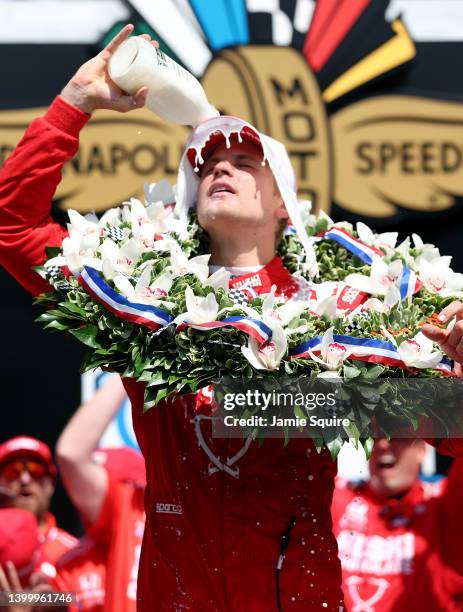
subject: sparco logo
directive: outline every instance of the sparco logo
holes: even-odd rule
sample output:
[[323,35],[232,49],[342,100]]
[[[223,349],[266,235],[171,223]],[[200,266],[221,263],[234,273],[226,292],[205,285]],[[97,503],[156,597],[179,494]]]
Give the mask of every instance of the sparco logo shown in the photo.
[[156,513],[179,514],[183,514],[183,509],[181,505],[180,504],[164,503],[159,502],[157,503],[156,504]]

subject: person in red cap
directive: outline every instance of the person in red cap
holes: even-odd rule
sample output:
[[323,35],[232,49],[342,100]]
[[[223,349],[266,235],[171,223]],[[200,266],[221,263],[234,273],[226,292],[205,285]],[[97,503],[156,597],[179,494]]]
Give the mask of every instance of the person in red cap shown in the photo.
[[[0,513],[0,591],[15,592],[32,591],[37,593],[48,592],[51,588],[47,574],[47,568],[50,564],[44,559],[39,540],[39,528],[37,520],[32,512],[16,508],[1,508]],[[7,612],[27,612],[33,610],[32,606],[20,606],[12,605],[7,608]],[[2,500],[6,502],[6,496],[2,495]]]
[[419,479],[421,465],[425,454],[425,441],[397,438],[389,441],[385,439],[376,439],[369,462],[370,480],[352,483],[338,479],[333,499],[332,510],[334,531],[337,537],[343,573],[343,588],[347,609],[354,611],[384,612],[413,609],[432,612],[461,610],[463,605],[463,559],[461,552],[463,541],[460,516],[463,499],[463,459],[455,459],[447,478],[426,482]]
[[127,448],[97,448],[102,435],[119,410],[126,396],[119,376],[112,376],[94,395],[76,411],[57,442],[56,451],[61,477],[71,499],[80,513],[86,527],[87,534],[77,548],[65,554],[57,563],[57,589],[77,592],[76,610],[123,612],[131,612],[136,610],[136,586],[139,560],[145,520],[143,501],[145,480],[145,464],[140,452]]
[[[137,597],[139,610],[166,612],[173,610],[251,612],[326,610],[337,612],[343,607],[340,566],[330,513],[336,466],[327,450],[317,453],[311,440],[293,439],[286,447],[281,440],[270,439],[261,447],[256,441],[212,438],[209,414],[198,413],[195,395],[180,396],[171,402],[162,402],[147,412],[143,411],[144,385],[128,378],[123,382],[131,401],[136,435],[146,462],[147,484],[145,495],[146,523],[139,569]],[[281,300],[307,298],[308,284],[292,277],[276,253],[277,239],[289,216],[310,261],[311,249],[297,207],[294,173],[285,147],[239,119],[224,116],[205,122],[193,131],[180,167],[176,194],[181,215],[196,201],[199,222],[209,234],[212,266],[224,266],[234,276],[229,285],[237,290],[247,286],[251,295],[269,294],[274,284]],[[49,285],[30,268],[44,261],[45,245],[59,246],[67,233],[49,217],[50,203],[61,176],[61,168],[78,151],[78,134],[98,107],[124,112],[143,106],[147,91],[144,87],[131,97],[112,83],[106,70],[111,55],[134,29],[127,25],[100,54],[81,67],[43,117],[35,120],[0,173],[0,259],[5,268],[34,294],[46,291]],[[89,499],[88,510],[95,520],[98,505]],[[213,149],[209,146],[211,133],[217,136]]]
[[39,542],[39,532],[37,519],[32,512],[15,508],[4,508],[0,510],[0,575],[3,571],[1,567],[8,563],[12,563],[16,569],[23,585],[27,584],[30,576],[39,564],[41,557]]
[[52,566],[61,555],[75,546],[78,540],[73,536],[57,526],[55,517],[49,511],[50,503],[54,490],[57,473],[49,447],[44,442],[29,436],[17,436],[6,441],[0,445],[0,486],[9,491],[11,495],[9,505],[23,510],[27,510],[33,513],[38,521],[40,546],[44,555]]

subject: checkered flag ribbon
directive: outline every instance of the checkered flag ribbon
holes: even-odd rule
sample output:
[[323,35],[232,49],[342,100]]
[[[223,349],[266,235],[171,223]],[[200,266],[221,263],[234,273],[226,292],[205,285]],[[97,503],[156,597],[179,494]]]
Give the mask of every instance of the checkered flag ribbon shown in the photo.
[[361,312],[355,315],[355,316],[346,327],[346,333],[348,334],[356,331],[361,329],[362,327],[360,323],[359,318],[367,318],[369,313],[365,312]]
[[45,268],[46,278],[49,282],[53,284],[53,282],[64,276],[62,271],[60,267],[58,266],[50,266]]
[[244,290],[232,288],[231,290],[230,288],[228,295],[230,299],[234,302],[234,304],[239,306],[242,305],[246,305],[249,303],[249,299],[247,294]]
[[72,289],[72,285],[67,281],[65,276],[63,272],[59,266],[51,266],[45,268],[46,280],[57,290],[61,292],[66,292]]
[[58,281],[54,284],[54,288],[59,291],[63,293],[66,293],[72,289],[72,286],[66,279]]
[[125,230],[118,227],[111,226],[104,229],[105,233],[107,237],[108,237],[115,242],[118,242],[122,240],[126,237],[126,232]]

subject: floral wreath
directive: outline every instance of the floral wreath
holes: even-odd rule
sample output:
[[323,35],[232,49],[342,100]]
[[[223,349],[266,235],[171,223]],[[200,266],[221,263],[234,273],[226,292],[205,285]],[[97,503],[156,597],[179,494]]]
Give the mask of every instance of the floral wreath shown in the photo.
[[[194,213],[184,222],[174,213],[175,190],[166,180],[145,186],[145,202],[133,198],[99,217],[69,210],[68,234],[60,248],[47,248],[47,262],[36,269],[51,285],[52,291],[35,299],[46,310],[38,319],[48,329],[69,332],[88,347],[82,370],[104,367],[145,383],[145,410],[176,394],[195,392],[226,375],[243,381],[287,376],[363,378],[371,379],[451,376],[451,363],[419,330],[425,322],[437,322],[436,314],[454,299],[463,295],[463,275],[452,271],[449,257],[441,256],[436,246],[425,244],[416,234],[397,245],[397,232],[377,234],[364,224],[335,223],[323,212],[314,217],[307,202],[300,202],[302,218],[316,254],[318,274],[315,279],[296,234],[289,225],[277,249],[284,265],[307,290],[306,298],[280,303],[274,292],[255,297],[247,304],[234,302],[228,290],[229,273],[223,269],[209,274],[208,236],[198,224]],[[340,448],[342,435],[328,443],[334,455]],[[399,415],[412,424],[417,416],[412,409]],[[355,430],[349,438],[366,439],[364,433]],[[370,405],[366,410],[369,422],[372,416]]]

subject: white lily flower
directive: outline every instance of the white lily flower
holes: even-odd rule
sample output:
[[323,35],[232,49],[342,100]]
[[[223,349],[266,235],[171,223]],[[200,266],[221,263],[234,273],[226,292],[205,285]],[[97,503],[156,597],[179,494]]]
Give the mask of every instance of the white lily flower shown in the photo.
[[336,317],[337,313],[337,295],[330,295],[318,301],[311,309],[313,313],[321,317],[323,316],[332,319]]
[[171,251],[171,262],[170,267],[174,276],[183,276],[190,273],[196,275],[202,282],[206,281],[209,275],[209,269],[208,264],[211,254],[196,256],[190,259],[188,259],[184,252],[180,249]]
[[398,232],[388,232],[377,234],[372,231],[367,225],[361,222],[357,222],[356,229],[359,239],[366,244],[377,248],[381,248],[385,250],[387,254],[390,254],[396,246],[398,236]]
[[156,234],[166,231],[166,226],[163,218],[169,214],[164,209],[162,203],[153,204],[149,208],[145,207],[141,201],[135,198],[131,198],[129,202],[125,202],[131,206],[129,207],[125,205],[123,215],[125,221],[130,223],[133,237],[142,247],[145,252],[149,250],[153,245],[156,239]]
[[121,216],[121,207],[115,208],[110,208],[103,214],[97,224],[102,228],[109,226],[113,226],[119,223]]
[[347,359],[353,351],[352,349],[348,349],[343,345],[334,341],[333,332],[333,326],[325,332],[320,349],[320,357],[316,356],[310,349],[309,352],[311,358],[322,366],[326,370],[338,373],[345,359]]
[[463,294],[463,274],[454,272],[449,266],[449,262],[447,257],[442,257],[431,262],[423,259],[420,263],[419,268],[419,276],[425,288],[432,293],[436,293],[445,297],[452,296],[461,297]]
[[295,328],[285,328],[284,331],[286,336],[288,337],[292,335],[306,333],[309,329],[309,328],[308,324],[303,324]]
[[344,230],[350,234],[353,232],[353,226],[350,222],[344,221],[340,221],[342,222],[336,222],[334,225],[335,228],[343,229]]
[[[289,300],[282,305],[275,308],[275,297],[276,285],[273,285],[271,291],[272,292],[265,297],[262,303],[262,319],[266,324],[271,325],[275,321],[285,328],[289,324],[291,320],[298,316],[309,308],[309,302],[294,300]],[[260,316],[256,313],[258,317]]]
[[145,268],[134,287],[130,282],[127,277],[120,274],[114,277],[113,281],[118,290],[130,300],[134,302],[151,305],[174,305],[165,300],[172,285],[172,276],[166,273],[159,276],[154,282],[150,284],[151,272],[150,268]]
[[241,351],[243,355],[254,368],[260,370],[278,370],[281,361],[285,354],[287,349],[287,342],[285,333],[282,326],[274,319],[270,326],[272,330],[272,336],[270,340],[261,344],[252,337],[249,338],[247,346],[242,346]]
[[391,285],[387,291],[383,301],[377,298],[370,298],[364,302],[361,308],[362,311],[371,310],[382,313],[386,313],[396,304],[401,301],[400,291],[395,285]]
[[361,291],[374,295],[385,295],[391,286],[398,286],[402,275],[403,265],[400,260],[396,260],[388,264],[380,257],[374,257],[370,270],[370,276],[358,274],[350,274],[345,279],[345,283]]
[[395,248],[395,252],[401,256],[405,261],[407,265],[413,267],[414,263],[414,257],[410,253],[411,244],[408,236]]
[[401,359],[408,367],[423,368],[434,368],[439,364],[442,359],[443,355],[440,351],[435,351],[434,348],[433,342],[429,339],[421,332],[420,332],[411,339],[405,340],[399,345],[397,349]]
[[336,316],[337,296],[339,288],[339,283],[328,281],[321,283],[313,284],[312,287],[314,290],[313,297],[310,298],[308,304],[308,310],[317,315],[332,318]]
[[120,247],[111,239],[107,238],[103,242],[100,248],[101,256],[103,262],[102,267],[104,275],[107,279],[112,280],[118,273],[127,274],[132,271],[136,262],[140,256],[142,251],[141,247],[134,239],[130,239]]
[[[415,267],[418,268],[421,262],[421,261],[425,260],[431,262],[442,259],[439,250],[435,245],[428,243],[424,243],[420,236],[416,234],[412,234],[412,238],[414,247],[419,253],[415,260]],[[449,264],[450,266],[451,257],[447,257]]]
[[76,232],[81,235],[95,234],[99,236],[101,235],[99,221],[96,215],[92,213],[90,213],[84,216],[72,209],[68,210],[68,215],[70,223],[66,224],[69,232]]
[[159,236],[157,240],[155,240],[150,250],[153,251],[167,251],[171,253],[175,251],[176,252],[181,252],[181,247],[179,243],[171,236],[167,234],[163,234],[162,236]]
[[142,251],[144,252],[148,252],[153,249],[154,244],[157,240],[156,233],[157,235],[157,227],[153,224],[148,222],[141,225],[132,225],[132,231],[133,239],[139,244]]
[[373,311],[381,313],[387,312],[387,308],[385,306],[384,302],[377,298],[369,298],[363,303],[361,307],[361,311],[373,310]]
[[175,188],[171,185],[167,179],[163,179],[157,183],[145,183],[144,190],[145,199],[148,205],[160,201],[165,205],[174,204],[175,202]]
[[92,233],[81,235],[74,231],[71,236],[64,238],[62,245],[62,255],[52,258],[46,262],[45,267],[58,266],[67,266],[72,274],[77,276],[80,273],[84,266],[88,266],[100,271],[102,270],[102,262],[97,256],[97,250],[99,243],[99,238],[96,233]]
[[215,272],[211,275],[204,281],[204,285],[211,286],[216,289],[221,288],[228,293],[229,285],[229,281],[231,276],[230,272],[226,270],[222,267]]
[[184,322],[191,324],[199,324],[211,322],[216,320],[219,313],[219,307],[214,294],[210,293],[205,297],[195,295],[190,286],[185,289],[185,298],[187,311],[179,315],[174,322],[178,324]]

